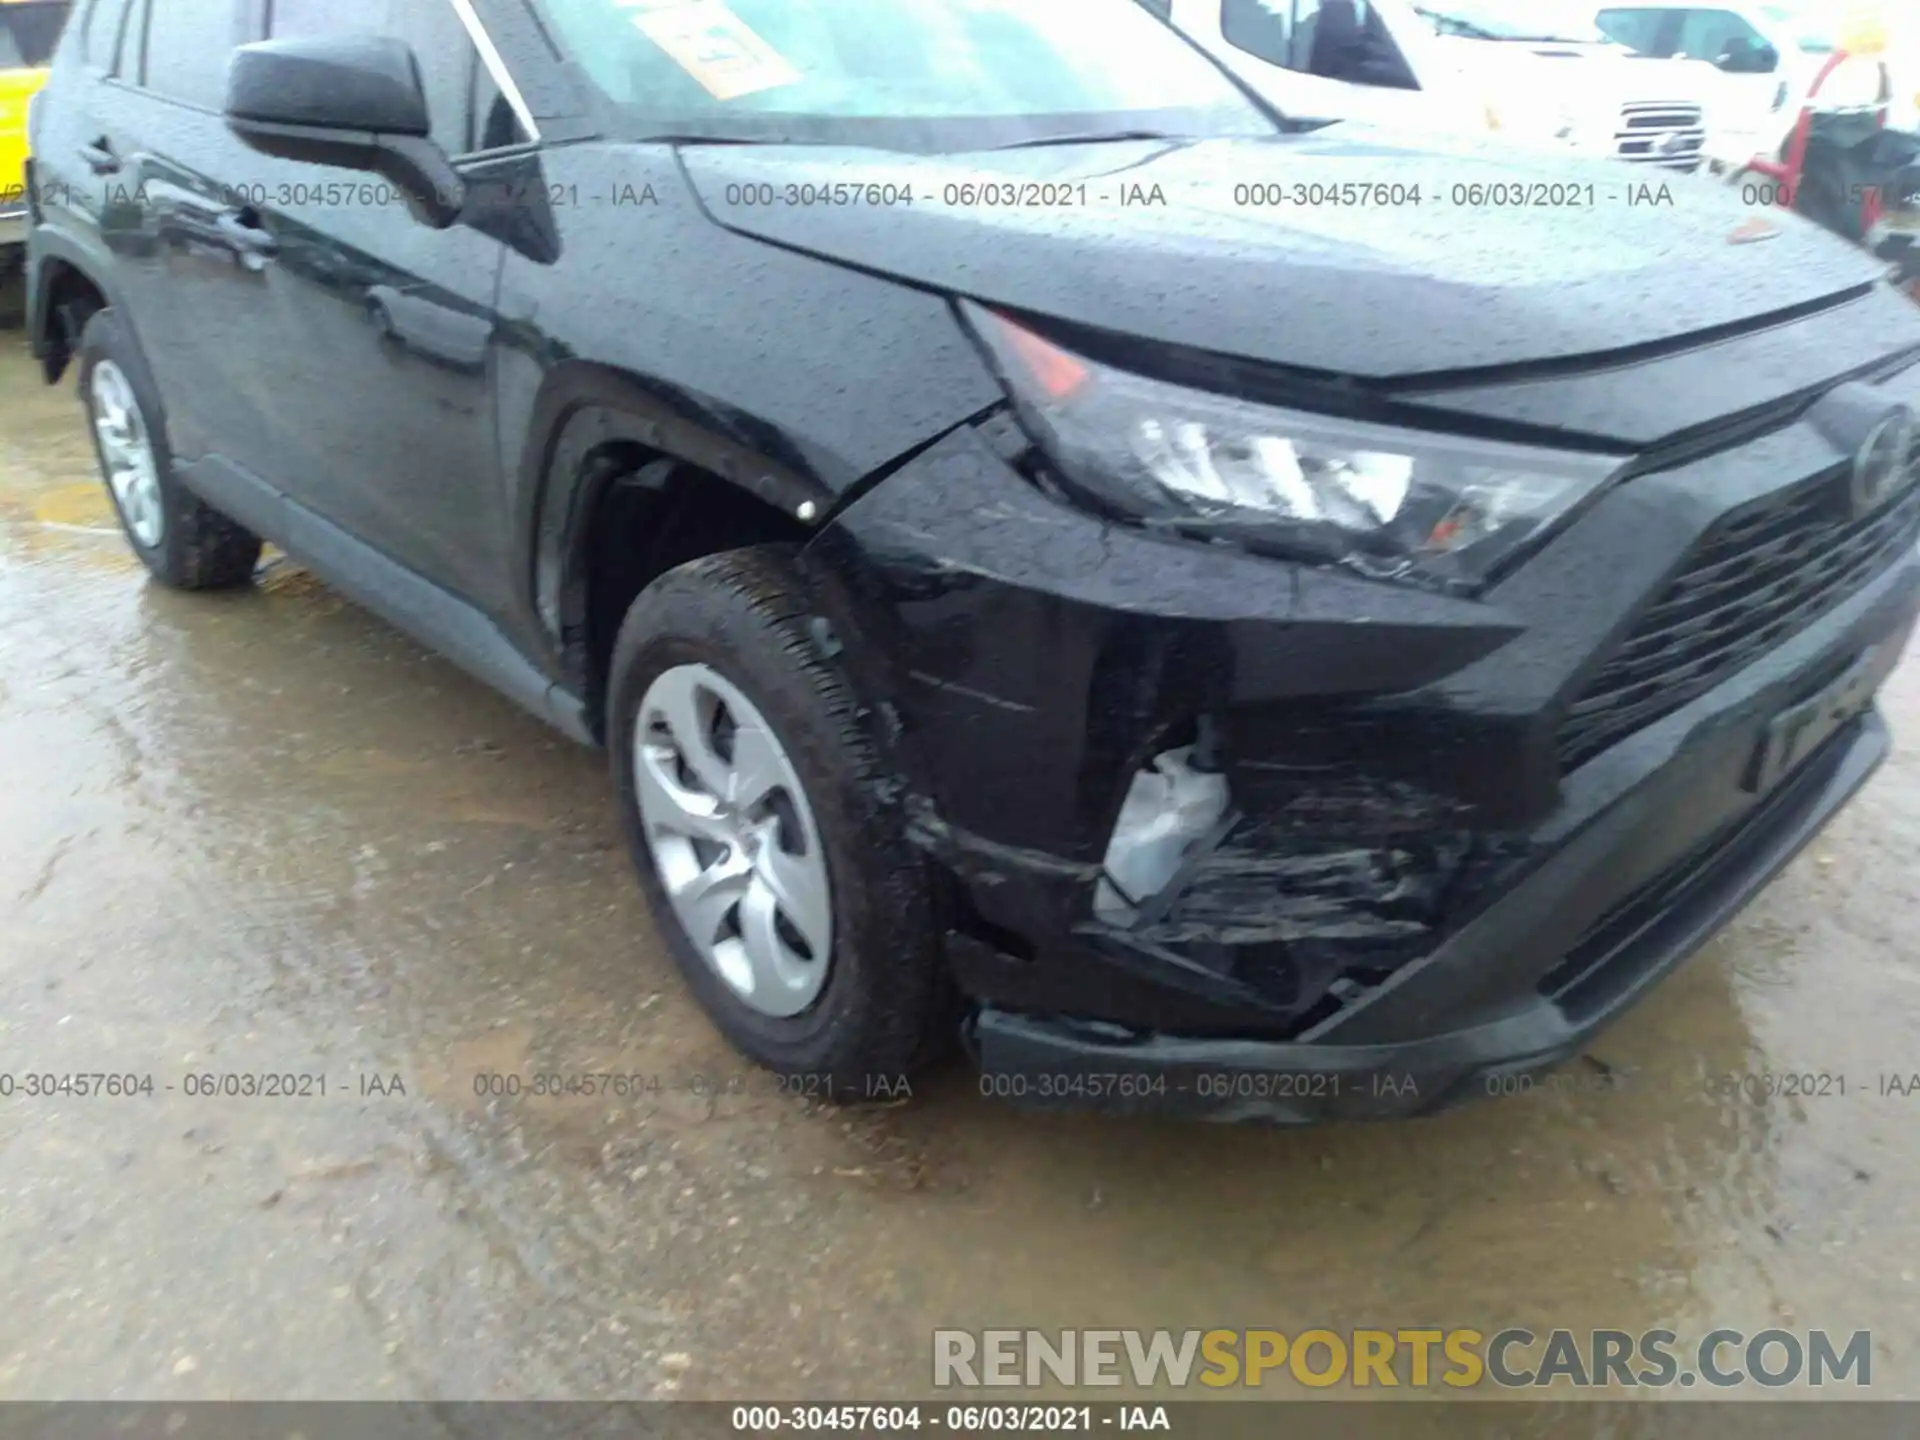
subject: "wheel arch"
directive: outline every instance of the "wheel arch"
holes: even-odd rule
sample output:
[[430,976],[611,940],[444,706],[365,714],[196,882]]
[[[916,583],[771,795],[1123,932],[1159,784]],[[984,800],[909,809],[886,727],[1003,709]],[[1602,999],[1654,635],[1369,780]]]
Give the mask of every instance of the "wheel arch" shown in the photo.
[[[831,514],[836,496],[795,458],[780,459],[777,436],[754,445],[722,430],[716,420],[689,418],[690,406],[633,373],[590,362],[567,361],[549,371],[534,404],[521,469],[527,508],[528,589],[533,617],[567,687],[580,697],[596,736],[603,730],[604,666],[612,641],[594,614],[596,574],[610,528],[624,531],[643,508],[648,515],[647,553],[632,557],[634,574],[646,577],[717,547],[694,545],[695,537],[720,529],[719,515],[739,520],[743,544],[771,538],[804,545]],[[688,517],[689,495],[710,512]]]
[[27,270],[26,321],[30,352],[40,363],[48,384],[58,382],[71,362],[87,317],[97,308],[112,308],[122,319],[122,328],[151,379],[151,371],[110,266],[62,231],[43,227],[33,238]]

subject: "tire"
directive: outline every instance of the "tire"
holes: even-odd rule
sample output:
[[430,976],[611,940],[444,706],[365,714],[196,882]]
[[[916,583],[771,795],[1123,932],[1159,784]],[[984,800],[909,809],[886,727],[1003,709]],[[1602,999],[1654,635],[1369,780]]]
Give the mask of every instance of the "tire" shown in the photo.
[[[262,540],[192,494],[175,477],[160,404],[145,367],[115,312],[110,308],[97,310],[85,323],[78,349],[78,389],[87,415],[97,463],[127,540],[151,574],[162,583],[181,590],[211,590],[239,586],[250,581],[262,550]],[[118,427],[103,422],[109,395],[128,420]],[[124,443],[109,445],[108,431],[124,437]],[[146,458],[128,467],[127,457],[142,452]],[[124,485],[116,485],[116,473],[133,477]]]
[[[785,547],[769,546],[722,553],[687,563],[657,578],[633,601],[616,640],[609,682],[608,745],[624,831],[647,900],[690,987],[716,1026],[744,1055],[790,1080],[789,1091],[846,1102],[903,1093],[902,1079],[937,1058],[953,1037],[954,999],[939,950],[928,872],[907,840],[897,788],[865,728],[863,708],[844,674],[819,653],[806,628],[807,612]],[[747,1000],[689,931],[670,896],[643,807],[640,747],[642,710],[689,667],[705,667],[760,713],[798,780],[830,885],[832,922],[819,993],[796,1014],[771,1014]]]

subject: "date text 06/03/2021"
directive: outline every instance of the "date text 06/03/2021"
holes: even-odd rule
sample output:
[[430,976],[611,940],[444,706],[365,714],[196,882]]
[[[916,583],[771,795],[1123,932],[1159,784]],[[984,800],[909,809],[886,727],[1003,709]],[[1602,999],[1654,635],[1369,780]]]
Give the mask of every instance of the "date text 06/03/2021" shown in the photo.
[[738,1434],[825,1433],[881,1434],[918,1432],[924,1429],[961,1435],[999,1433],[1050,1435],[1091,1433],[1097,1430],[1171,1433],[1174,1427],[1166,1406],[1153,1404],[1071,1404],[1011,1403],[930,1406],[910,1404],[744,1404],[731,1407],[730,1426]]
[[1411,1073],[1383,1071],[1360,1075],[1312,1071],[1239,1070],[1203,1071],[1171,1079],[1162,1071],[1062,1071],[994,1070],[980,1072],[977,1083],[981,1095],[1001,1099],[1159,1099],[1174,1095],[1192,1095],[1202,1099],[1283,1099],[1334,1098],[1343,1094],[1418,1098],[1418,1082]]

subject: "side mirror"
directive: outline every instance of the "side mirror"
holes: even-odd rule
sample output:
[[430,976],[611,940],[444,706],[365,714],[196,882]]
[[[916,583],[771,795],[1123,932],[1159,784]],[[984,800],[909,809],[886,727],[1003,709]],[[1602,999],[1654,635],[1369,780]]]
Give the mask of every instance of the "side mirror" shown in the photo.
[[1362,57],[1354,69],[1354,83],[1380,88],[1413,89],[1419,88],[1407,67],[1396,55],[1369,54]]
[[1714,62],[1717,68],[1729,74],[1771,74],[1779,66],[1779,53],[1769,45],[1753,45],[1741,43],[1733,45],[1721,53]]
[[448,228],[459,218],[464,202],[464,186],[441,147],[430,138],[429,116],[415,56],[406,42],[376,35],[259,41],[235,49],[229,73],[225,118],[230,129],[250,148],[275,157],[380,174],[398,189],[417,218],[436,229]]

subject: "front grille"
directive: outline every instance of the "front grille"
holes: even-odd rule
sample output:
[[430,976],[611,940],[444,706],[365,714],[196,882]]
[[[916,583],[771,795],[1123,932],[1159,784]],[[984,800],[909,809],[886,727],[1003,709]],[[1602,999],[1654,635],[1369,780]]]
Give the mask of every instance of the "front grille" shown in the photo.
[[1605,1011],[1643,979],[1650,967],[1679,958],[1671,941],[1675,933],[1702,934],[1701,923],[1750,890],[1756,876],[1769,870],[1768,852],[1779,856],[1812,801],[1832,778],[1835,762],[1852,741],[1843,734],[1830,737],[1789,780],[1744,815],[1711,834],[1613,906],[1584,931],[1562,960],[1537,982],[1537,992],[1556,1003],[1574,1024],[1583,1024]]
[[1701,163],[1706,136],[1700,105],[1677,102],[1635,102],[1623,106],[1614,139],[1616,156],[1627,161],[1686,171],[1696,170]]
[[1568,772],[1627,735],[1673,712],[1804,628],[1859,589],[1920,539],[1920,485],[1909,486],[1895,502],[1856,520],[1839,512],[1837,499],[1845,471],[1835,471],[1735,512],[1716,523],[1698,542],[1685,566],[1640,618],[1627,639],[1594,675],[1571,706],[1557,735],[1561,772]]

